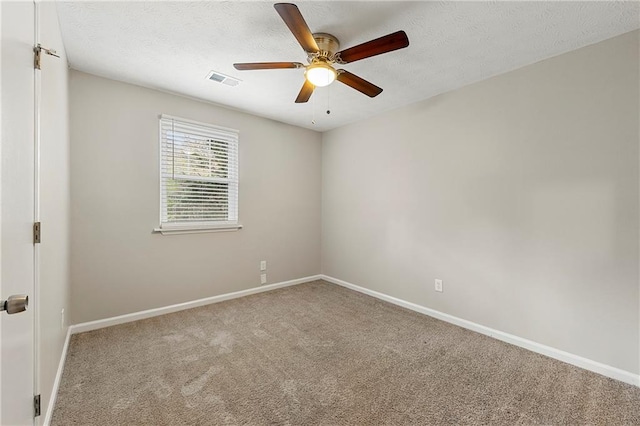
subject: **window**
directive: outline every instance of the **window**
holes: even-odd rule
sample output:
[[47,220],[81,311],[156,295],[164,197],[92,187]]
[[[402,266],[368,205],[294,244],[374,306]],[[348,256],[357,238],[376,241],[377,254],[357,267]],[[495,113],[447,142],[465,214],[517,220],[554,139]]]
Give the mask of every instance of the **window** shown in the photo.
[[161,115],[160,120],[160,196],[161,200],[160,227],[157,231],[164,233],[195,232],[202,232],[218,230],[236,230],[242,227],[238,223],[238,134],[236,130],[228,129],[166,115]]

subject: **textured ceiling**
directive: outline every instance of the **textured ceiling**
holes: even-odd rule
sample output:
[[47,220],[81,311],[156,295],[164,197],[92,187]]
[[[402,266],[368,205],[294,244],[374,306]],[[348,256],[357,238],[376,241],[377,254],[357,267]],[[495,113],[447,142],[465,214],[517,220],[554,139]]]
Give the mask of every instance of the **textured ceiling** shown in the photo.
[[[326,88],[318,88],[307,104],[293,104],[304,80],[303,70],[236,71],[233,62],[290,61],[305,62],[306,56],[273,7],[273,2],[136,2],[57,2],[65,48],[72,68],[101,76],[197,98],[299,126],[324,131],[437,95],[441,93],[636,29],[640,27],[640,2],[386,2],[296,1],[312,32],[329,32],[339,39],[343,49],[401,29],[406,31],[410,41],[408,48],[345,65],[346,69],[383,88],[382,94],[372,99],[338,82]],[[233,87],[204,79],[212,69],[243,80]]]

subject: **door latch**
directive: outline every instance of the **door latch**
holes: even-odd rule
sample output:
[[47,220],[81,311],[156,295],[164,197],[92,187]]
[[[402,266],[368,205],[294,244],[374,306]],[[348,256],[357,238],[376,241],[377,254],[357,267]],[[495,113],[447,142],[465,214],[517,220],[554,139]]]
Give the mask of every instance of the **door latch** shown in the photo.
[[28,305],[28,295],[12,295],[6,300],[0,300],[0,311],[5,311],[9,314],[14,314],[22,312],[26,310]]

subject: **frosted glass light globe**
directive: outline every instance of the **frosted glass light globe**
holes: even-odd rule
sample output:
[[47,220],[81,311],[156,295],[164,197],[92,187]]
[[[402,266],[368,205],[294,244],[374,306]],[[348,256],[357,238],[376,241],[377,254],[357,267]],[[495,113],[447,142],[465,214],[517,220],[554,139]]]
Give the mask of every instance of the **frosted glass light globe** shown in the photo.
[[322,87],[327,86],[333,82],[336,78],[336,71],[329,65],[322,62],[310,65],[306,70],[305,75],[306,79],[316,87]]

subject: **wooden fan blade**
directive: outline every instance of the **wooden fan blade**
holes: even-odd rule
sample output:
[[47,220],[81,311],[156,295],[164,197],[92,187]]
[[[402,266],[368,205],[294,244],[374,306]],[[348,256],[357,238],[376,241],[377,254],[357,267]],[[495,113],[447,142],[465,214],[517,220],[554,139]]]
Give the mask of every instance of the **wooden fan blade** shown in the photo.
[[304,103],[308,101],[313,92],[315,88],[315,86],[307,80],[305,78],[305,81],[295,101],[295,103]]
[[383,90],[383,89],[361,78],[356,75],[344,70],[338,70],[337,80],[351,87],[372,98],[380,94]]
[[320,51],[313,36],[297,6],[295,4],[283,3],[278,3],[274,5],[276,10],[302,47],[307,52],[314,53]]
[[232,65],[238,70],[254,70],[277,69],[283,69],[300,68],[305,66],[301,63],[293,62],[264,62],[262,63],[236,63]]
[[409,43],[408,37],[404,31],[399,31],[394,33],[372,40],[339,52],[340,57],[345,63],[349,63],[381,54],[407,47]]

